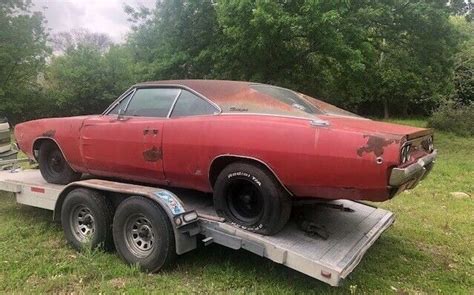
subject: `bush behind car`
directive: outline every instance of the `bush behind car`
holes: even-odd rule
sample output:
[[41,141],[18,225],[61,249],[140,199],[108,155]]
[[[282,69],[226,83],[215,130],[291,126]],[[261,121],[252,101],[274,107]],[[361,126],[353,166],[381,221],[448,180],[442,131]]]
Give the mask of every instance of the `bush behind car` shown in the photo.
[[474,103],[466,104],[460,104],[452,102],[447,102],[439,107],[432,115],[428,122],[428,126],[440,130],[445,131],[452,132],[458,135],[465,136],[474,136]]

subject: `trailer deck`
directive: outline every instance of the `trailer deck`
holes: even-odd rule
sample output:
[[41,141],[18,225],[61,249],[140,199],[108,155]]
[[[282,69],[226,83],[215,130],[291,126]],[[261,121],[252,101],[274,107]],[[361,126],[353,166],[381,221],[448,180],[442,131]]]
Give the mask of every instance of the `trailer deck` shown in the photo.
[[[218,216],[213,208],[212,199],[209,195],[187,190],[166,188],[178,197],[186,210],[195,210],[199,217],[200,236],[204,244],[215,243],[234,249],[243,249],[289,267],[333,286],[338,286],[353,271],[367,251],[379,237],[394,221],[393,213],[361,203],[344,200],[340,200],[317,205],[305,206],[302,212],[304,219],[317,227],[322,234],[311,234],[301,229],[301,223],[293,218],[282,231],[273,236],[265,236],[249,232],[234,226]],[[0,171],[0,190],[15,193],[17,203],[50,210],[54,210],[59,196],[65,186],[50,184],[45,181],[38,170],[26,170],[13,173],[9,171]],[[129,185],[134,189],[138,188],[150,191],[162,189],[146,186]],[[84,183],[98,181],[91,179],[80,181]],[[102,185],[112,185],[114,182],[102,182]],[[116,184],[128,186],[121,182]]]

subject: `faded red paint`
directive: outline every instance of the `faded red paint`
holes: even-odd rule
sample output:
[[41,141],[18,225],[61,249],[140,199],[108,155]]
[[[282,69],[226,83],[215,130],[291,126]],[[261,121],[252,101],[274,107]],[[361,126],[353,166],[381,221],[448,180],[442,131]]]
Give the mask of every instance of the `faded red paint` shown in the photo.
[[[67,160],[74,170],[99,176],[113,177],[159,185],[168,185],[212,192],[209,177],[209,170],[214,159],[221,156],[230,155],[255,158],[269,166],[290,192],[299,197],[382,201],[389,198],[388,180],[391,169],[400,165],[400,146],[408,139],[432,134],[431,130],[374,121],[360,118],[329,115],[318,115],[314,117],[328,122],[330,126],[311,126],[309,117],[289,117],[239,113],[223,113],[214,115],[173,118],[126,117],[120,120],[114,115],[99,115],[37,120],[17,125],[15,131],[16,138],[23,151],[32,159],[34,142],[39,138],[50,138],[49,130],[55,130],[53,139],[59,144]],[[200,93],[220,106],[228,104],[237,107],[242,100],[249,100],[254,104],[268,99],[249,89],[249,82],[209,81],[166,81],[139,85],[174,84],[186,86]],[[415,147],[411,162],[427,153],[424,149]],[[382,163],[377,163],[377,157],[383,157]]]

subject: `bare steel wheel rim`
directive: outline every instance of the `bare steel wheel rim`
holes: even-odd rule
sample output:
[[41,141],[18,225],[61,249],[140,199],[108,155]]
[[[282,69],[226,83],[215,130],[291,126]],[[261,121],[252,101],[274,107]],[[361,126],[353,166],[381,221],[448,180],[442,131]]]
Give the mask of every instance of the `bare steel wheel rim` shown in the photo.
[[91,240],[95,232],[96,228],[95,229],[96,224],[93,216],[90,209],[84,205],[78,205],[73,208],[70,222],[72,231],[76,239],[83,243],[87,242]]
[[152,224],[145,216],[141,214],[129,216],[125,224],[124,231],[127,248],[137,257],[144,258],[150,255],[153,250],[155,246],[155,235]]
[[246,179],[234,179],[229,185],[226,191],[226,200],[230,212],[242,225],[251,226],[257,223],[262,217],[264,209],[264,202],[262,194],[258,188],[253,182]]
[[50,167],[51,172],[58,174],[61,174],[64,170],[66,162],[65,162],[64,158],[59,150],[55,149],[48,156],[48,160],[47,158],[48,163],[48,167]]

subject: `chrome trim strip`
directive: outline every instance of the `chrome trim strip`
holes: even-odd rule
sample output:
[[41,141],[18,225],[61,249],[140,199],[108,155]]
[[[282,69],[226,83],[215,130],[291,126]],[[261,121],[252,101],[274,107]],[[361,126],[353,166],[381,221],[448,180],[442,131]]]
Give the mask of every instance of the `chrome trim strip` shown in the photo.
[[136,95],[137,90],[135,87],[131,93],[126,96],[125,95],[125,99],[128,95],[130,95],[130,97],[126,105],[124,110],[123,111],[124,117],[125,115],[125,114],[128,108],[131,101],[134,97],[135,93]]
[[247,159],[253,160],[258,162],[265,166],[272,173],[283,188],[288,192],[290,196],[294,196],[294,195],[284,184],[272,168],[264,162],[264,161],[254,157],[240,155],[234,154],[222,154],[217,156],[212,160],[210,165],[209,166],[208,175],[208,179],[211,186],[212,188],[212,184],[210,182],[210,170],[215,160],[222,157],[231,157]]
[[129,94],[134,87],[135,86],[133,86],[129,88],[123,93],[110,105],[109,106],[101,115],[107,115],[111,110],[113,108],[118,104],[120,103],[121,99],[125,97],[125,96]]
[[178,93],[175,98],[166,117],[168,119],[170,118],[172,111],[173,111],[178,99],[182,93],[182,89],[179,89]]
[[328,121],[326,121],[319,119],[315,119],[310,121],[310,125],[316,127],[326,127],[330,125]]

